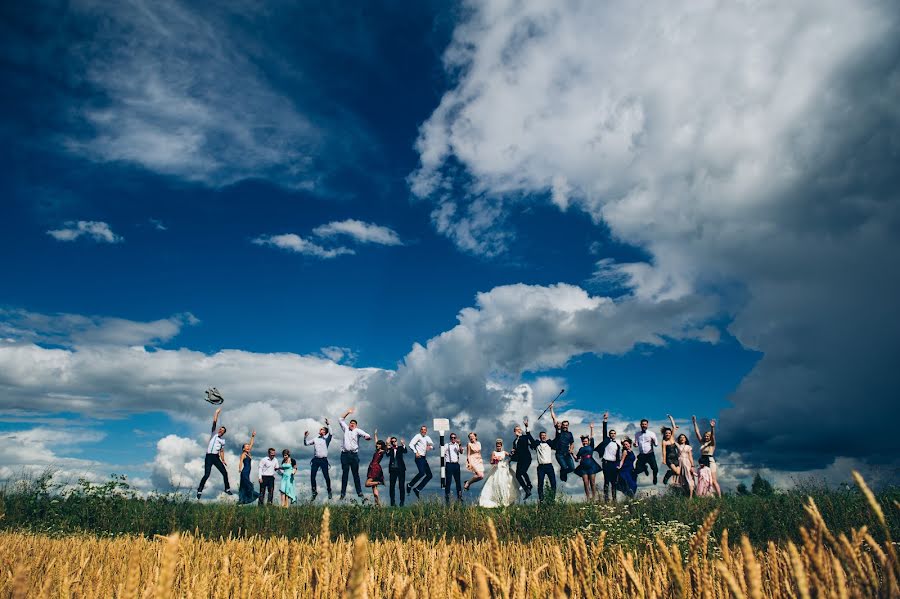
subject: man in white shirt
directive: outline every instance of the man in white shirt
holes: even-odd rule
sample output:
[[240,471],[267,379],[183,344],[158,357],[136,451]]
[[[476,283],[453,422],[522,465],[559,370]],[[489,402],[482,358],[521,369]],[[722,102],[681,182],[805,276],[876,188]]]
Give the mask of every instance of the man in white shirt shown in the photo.
[[342,482],[340,500],[345,498],[349,474],[352,472],[355,489],[359,498],[363,497],[359,473],[359,439],[371,440],[371,436],[358,427],[358,422],[354,419],[347,422],[346,417],[353,413],[354,409],[350,407],[339,420],[343,433],[341,448]]
[[539,501],[543,501],[544,497],[544,481],[546,477],[549,481],[552,496],[555,496],[556,490],[556,479],[555,470],[552,461],[552,457],[556,450],[554,441],[549,439],[546,431],[540,431],[538,440],[532,440],[531,444],[532,448],[536,450],[538,466],[537,467],[538,489],[538,495]]
[[444,449],[446,479],[445,484],[445,503],[449,504],[451,481],[455,481],[457,500],[462,502],[461,483],[461,471],[460,464],[461,446],[456,434],[451,433],[449,438],[450,440]]
[[268,496],[267,503],[271,505],[273,501],[275,478],[276,471],[279,466],[279,462],[276,456],[276,452],[275,448],[269,447],[267,453],[267,457],[261,460],[259,466],[259,492],[258,505],[262,506],[264,502],[264,496],[268,490]]
[[230,485],[226,468],[224,449],[225,442],[223,437],[226,432],[226,427],[217,427],[217,423],[221,408],[215,411],[211,429],[211,436],[209,441],[205,458],[204,473],[197,490],[196,497],[200,499],[205,485],[210,475],[213,466],[222,474],[224,482],[224,490],[226,494],[231,495]]
[[[308,431],[304,431],[304,445],[309,446],[314,446],[314,455],[311,461],[311,470],[310,474],[312,497],[313,501],[317,496],[316,474],[319,469],[322,471],[327,490],[328,498],[331,499],[332,495],[331,483],[329,473],[328,452],[328,447],[332,439],[332,437],[327,426],[319,428],[319,436],[310,441]],[[329,424],[327,418],[324,423]]]
[[617,434],[615,430],[611,430],[607,431],[608,423],[608,412],[603,415],[602,431],[603,439],[594,449],[601,455],[601,465],[604,481],[603,485],[604,499],[608,501],[610,496],[610,488],[612,492],[612,500],[615,502],[617,496],[618,476],[618,469],[621,456],[621,445],[616,439]]
[[409,447],[415,456],[415,462],[418,472],[414,478],[406,486],[407,494],[413,491],[418,498],[420,492],[433,477],[431,470],[426,457],[426,452],[434,448],[434,444],[431,438],[427,434],[427,427],[423,425],[420,429],[420,432],[413,437],[409,443]]
[[652,479],[653,485],[657,484],[658,472],[658,467],[655,455],[655,448],[658,444],[656,435],[653,431],[649,430],[649,423],[647,419],[640,420],[640,431],[635,435],[634,444],[637,451],[637,456],[635,464],[635,472],[649,476],[648,465],[653,474]]

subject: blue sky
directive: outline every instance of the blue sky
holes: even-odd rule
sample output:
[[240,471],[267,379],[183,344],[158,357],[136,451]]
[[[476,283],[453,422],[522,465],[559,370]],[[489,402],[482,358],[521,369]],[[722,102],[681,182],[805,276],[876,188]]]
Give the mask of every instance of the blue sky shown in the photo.
[[[655,26],[637,30],[603,3],[552,7],[499,3],[491,9],[463,3],[274,4],[264,9],[240,2],[214,8],[170,2],[5,8],[1,75],[5,83],[0,128],[7,142],[0,151],[0,319],[6,374],[0,376],[0,430],[28,452],[46,452],[68,473],[127,471],[146,488],[187,485],[210,411],[200,398],[205,385],[220,385],[237,435],[257,427],[262,443],[295,444],[321,417],[355,403],[370,424],[401,433],[445,406],[460,424],[495,435],[525,413],[539,412],[552,390],[565,384],[570,414],[586,422],[608,408],[622,427],[642,417],[718,418],[736,482],[758,468],[835,477],[874,463],[888,478],[897,472],[863,449],[838,450],[812,436],[795,436],[790,422],[805,421],[826,432],[840,432],[844,423],[826,415],[859,379],[866,416],[888,413],[890,337],[900,325],[890,309],[899,286],[882,287],[882,267],[897,257],[897,174],[883,159],[897,149],[895,139],[872,132],[897,130],[897,116],[863,88],[879,74],[897,73],[896,18],[883,2],[861,3],[847,32],[821,34],[843,17],[837,5],[735,7],[715,13],[657,3],[627,9]],[[780,22],[799,14],[793,28],[762,33],[739,24]],[[868,173],[843,158],[867,138]],[[49,448],[44,438],[68,434],[71,444]],[[830,44],[821,57],[814,56],[822,34]],[[149,362],[134,361],[134,346],[142,346]],[[852,107],[841,132],[830,126]]]

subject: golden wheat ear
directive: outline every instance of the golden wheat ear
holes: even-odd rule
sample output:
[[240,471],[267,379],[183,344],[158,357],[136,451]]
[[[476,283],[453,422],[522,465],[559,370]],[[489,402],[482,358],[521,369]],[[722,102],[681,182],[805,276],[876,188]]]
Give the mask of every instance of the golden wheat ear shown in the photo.
[[367,539],[365,534],[358,535],[354,542],[351,568],[344,596],[347,599],[368,599],[368,592]]

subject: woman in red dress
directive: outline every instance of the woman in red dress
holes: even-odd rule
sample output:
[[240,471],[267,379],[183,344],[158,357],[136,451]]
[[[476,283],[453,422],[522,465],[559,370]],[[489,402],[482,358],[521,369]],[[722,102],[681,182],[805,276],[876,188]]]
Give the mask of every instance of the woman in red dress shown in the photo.
[[377,430],[373,434],[376,449],[367,471],[367,478],[364,486],[372,488],[375,504],[380,507],[378,485],[384,485],[384,475],[380,463],[386,452],[387,447],[385,441],[377,439]]

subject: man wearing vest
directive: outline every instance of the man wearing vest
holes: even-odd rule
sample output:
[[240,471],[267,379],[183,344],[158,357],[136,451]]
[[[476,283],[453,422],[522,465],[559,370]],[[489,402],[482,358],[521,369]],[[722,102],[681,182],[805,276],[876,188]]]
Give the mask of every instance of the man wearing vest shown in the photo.
[[222,475],[224,482],[224,492],[229,495],[232,495],[227,472],[224,453],[224,446],[225,442],[223,437],[226,432],[226,427],[217,427],[217,423],[221,408],[218,408],[215,413],[211,429],[211,435],[206,452],[204,468],[204,474],[201,480],[196,493],[197,499],[200,499],[205,485],[210,475],[212,467],[215,467]]
[[456,434],[451,433],[449,438],[450,440],[444,450],[446,479],[445,482],[445,503],[449,504],[451,481],[455,481],[457,501],[462,501],[461,486],[461,474],[460,463],[461,447]]
[[545,478],[549,479],[552,497],[556,492],[556,480],[555,471],[552,462],[552,456],[555,450],[555,445],[554,440],[550,440],[546,432],[541,430],[538,440],[532,440],[532,448],[536,450],[538,466],[537,467],[538,491],[539,502],[544,500],[544,482]]

